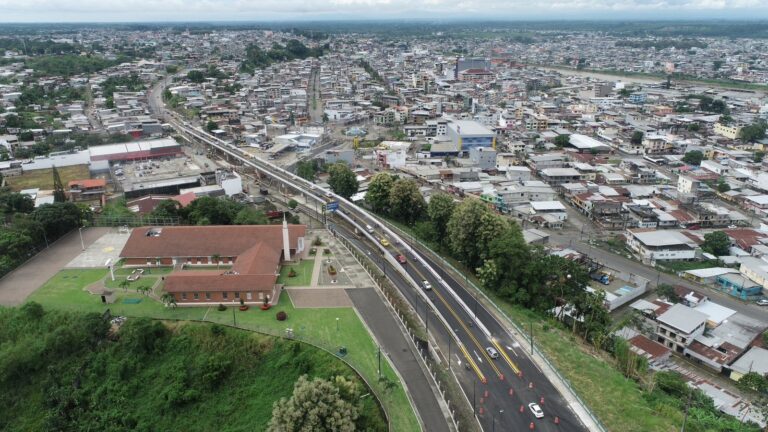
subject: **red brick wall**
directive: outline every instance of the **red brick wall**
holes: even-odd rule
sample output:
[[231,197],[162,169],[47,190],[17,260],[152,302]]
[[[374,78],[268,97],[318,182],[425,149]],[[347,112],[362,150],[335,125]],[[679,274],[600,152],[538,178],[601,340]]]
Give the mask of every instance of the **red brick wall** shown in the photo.
[[[259,303],[263,302],[263,298],[259,298],[259,291],[250,291],[252,295],[251,299],[247,299],[247,291],[240,292],[240,298],[239,298],[235,297],[236,292],[227,292],[227,298],[224,298],[224,292],[209,292],[210,298],[206,297],[206,292],[202,291],[198,292],[198,297],[196,300],[192,291],[186,293],[186,300],[181,293],[173,293],[174,298],[178,304],[191,303],[234,303],[239,304],[241,298],[245,303]],[[271,296],[272,292],[271,291],[261,291],[264,296]]]

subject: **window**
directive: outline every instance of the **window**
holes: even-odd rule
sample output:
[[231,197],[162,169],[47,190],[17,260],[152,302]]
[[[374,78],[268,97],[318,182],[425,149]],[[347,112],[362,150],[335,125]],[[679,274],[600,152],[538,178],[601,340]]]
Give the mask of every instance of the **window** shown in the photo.
[[264,293],[263,292],[259,292],[258,294],[258,298],[259,300],[263,300],[264,297]]
[[246,299],[248,300],[252,300],[252,292],[247,292],[246,295]]
[[187,293],[183,292],[182,294],[181,292],[181,298],[182,300],[186,300],[187,298]]
[[222,294],[222,298],[224,299],[228,299],[228,294],[227,292],[223,292]]
[[239,292],[235,292],[234,294],[234,298],[237,299],[241,298],[240,297],[240,293]]
[[197,300],[199,299],[199,293],[195,292],[193,295],[194,299]]
[[206,300],[210,300],[211,298],[211,294],[210,292],[206,292],[205,295]]

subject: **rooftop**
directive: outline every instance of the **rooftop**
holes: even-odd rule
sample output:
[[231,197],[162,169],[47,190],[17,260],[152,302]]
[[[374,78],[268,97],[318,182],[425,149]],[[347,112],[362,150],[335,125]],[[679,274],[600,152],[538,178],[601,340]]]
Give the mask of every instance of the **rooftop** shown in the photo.
[[692,333],[695,329],[707,321],[708,316],[689,307],[681,304],[676,304],[657,318],[658,321],[682,332],[688,334]]

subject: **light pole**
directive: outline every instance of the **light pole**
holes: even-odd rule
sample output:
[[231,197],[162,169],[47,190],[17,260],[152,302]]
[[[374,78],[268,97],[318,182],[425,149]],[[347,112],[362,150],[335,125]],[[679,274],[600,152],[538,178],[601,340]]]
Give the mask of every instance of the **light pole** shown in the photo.
[[336,317],[336,330],[338,333],[339,329],[339,319],[340,318]]
[[82,227],[80,227],[78,228],[80,241],[81,243],[81,247],[83,251],[85,250],[84,241],[83,242],[82,231]]
[[[492,416],[492,432],[495,432],[495,411]],[[500,416],[504,413],[503,409],[498,411]]]

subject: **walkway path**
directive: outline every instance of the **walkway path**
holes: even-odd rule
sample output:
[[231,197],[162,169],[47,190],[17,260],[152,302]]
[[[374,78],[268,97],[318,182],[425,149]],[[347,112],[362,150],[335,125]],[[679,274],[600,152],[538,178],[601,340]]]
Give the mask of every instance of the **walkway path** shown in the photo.
[[[52,244],[49,248],[44,250],[0,280],[0,305],[13,306],[23,303],[30,294],[40,287],[82,252],[82,247],[78,231],[74,230]],[[110,228],[88,228],[82,230],[83,244],[87,247],[105,234],[110,232]]]

